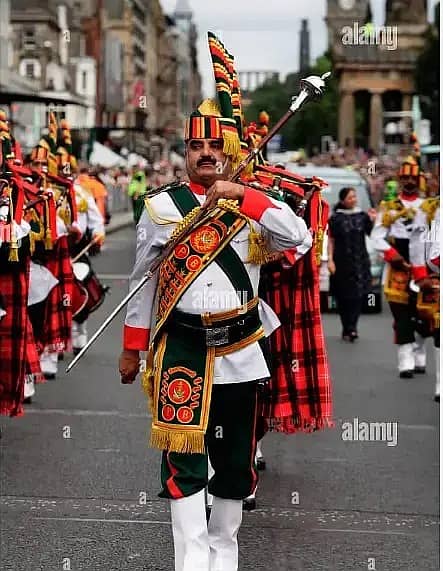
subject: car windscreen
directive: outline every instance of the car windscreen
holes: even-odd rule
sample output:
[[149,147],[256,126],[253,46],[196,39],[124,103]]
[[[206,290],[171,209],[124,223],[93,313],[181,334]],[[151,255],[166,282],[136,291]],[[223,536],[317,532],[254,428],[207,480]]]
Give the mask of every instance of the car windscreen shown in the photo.
[[371,206],[366,185],[363,181],[357,184],[350,184],[343,181],[333,181],[327,181],[329,185],[322,190],[322,196],[328,203],[332,209],[337,203],[339,200],[339,193],[341,189],[347,186],[356,189],[358,205],[362,210],[367,211]]

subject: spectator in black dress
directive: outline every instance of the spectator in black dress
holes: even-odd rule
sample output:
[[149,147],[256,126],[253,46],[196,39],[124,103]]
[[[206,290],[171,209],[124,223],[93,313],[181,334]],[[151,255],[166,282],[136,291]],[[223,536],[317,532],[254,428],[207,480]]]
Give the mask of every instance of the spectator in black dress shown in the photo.
[[371,282],[370,259],[366,248],[365,237],[371,233],[376,214],[375,209],[371,209],[366,213],[357,206],[357,195],[353,188],[347,187],[342,189],[339,194],[339,199],[329,220],[328,249],[328,268],[331,276],[331,293],[335,296],[338,310],[343,327],[342,336],[343,340],[351,342],[358,338],[357,324],[361,311],[363,299],[369,292]]

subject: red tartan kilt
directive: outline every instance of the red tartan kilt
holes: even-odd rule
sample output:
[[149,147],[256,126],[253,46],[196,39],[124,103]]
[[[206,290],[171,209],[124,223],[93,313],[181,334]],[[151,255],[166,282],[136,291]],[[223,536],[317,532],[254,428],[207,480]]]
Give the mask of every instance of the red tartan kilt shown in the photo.
[[32,326],[31,322],[29,320],[28,327],[27,343],[26,354],[26,374],[31,374],[35,383],[41,383],[45,382],[44,374],[42,374],[39,355],[36,343],[34,338]]
[[26,358],[30,324],[27,312],[27,304],[29,281],[29,261],[26,265],[26,270],[16,271],[12,267],[14,263],[10,262],[12,269],[10,273],[0,273],[0,292],[2,296],[2,300],[6,314],[0,320],[0,415],[19,416],[23,415],[23,408],[22,403],[24,395],[24,385],[26,369]]
[[72,318],[73,273],[71,260],[68,247],[67,236],[61,236],[57,241],[46,265],[47,269],[58,279],[59,283],[51,290],[46,301],[43,337],[42,342],[43,346],[51,351],[62,351],[70,349]]

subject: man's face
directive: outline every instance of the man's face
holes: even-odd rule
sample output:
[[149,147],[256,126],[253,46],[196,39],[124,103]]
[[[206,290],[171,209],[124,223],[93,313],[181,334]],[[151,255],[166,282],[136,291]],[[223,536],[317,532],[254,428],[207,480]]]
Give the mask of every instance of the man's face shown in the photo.
[[191,139],[187,142],[186,149],[186,166],[189,178],[193,182],[200,184],[208,188],[218,180],[225,180],[230,170],[230,161],[223,152],[223,139]]
[[406,193],[407,194],[411,194],[417,190],[417,181],[416,177],[412,176],[403,176],[400,178],[400,182],[402,189],[402,191]]

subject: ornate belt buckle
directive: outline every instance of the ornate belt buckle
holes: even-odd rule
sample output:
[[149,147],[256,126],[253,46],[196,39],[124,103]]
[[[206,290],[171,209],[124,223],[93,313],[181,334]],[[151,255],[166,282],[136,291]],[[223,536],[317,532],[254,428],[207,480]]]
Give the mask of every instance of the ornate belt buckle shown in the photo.
[[229,340],[228,330],[229,332],[228,325],[224,327],[220,327],[208,328],[206,331],[206,346],[211,347],[218,346],[228,344]]

